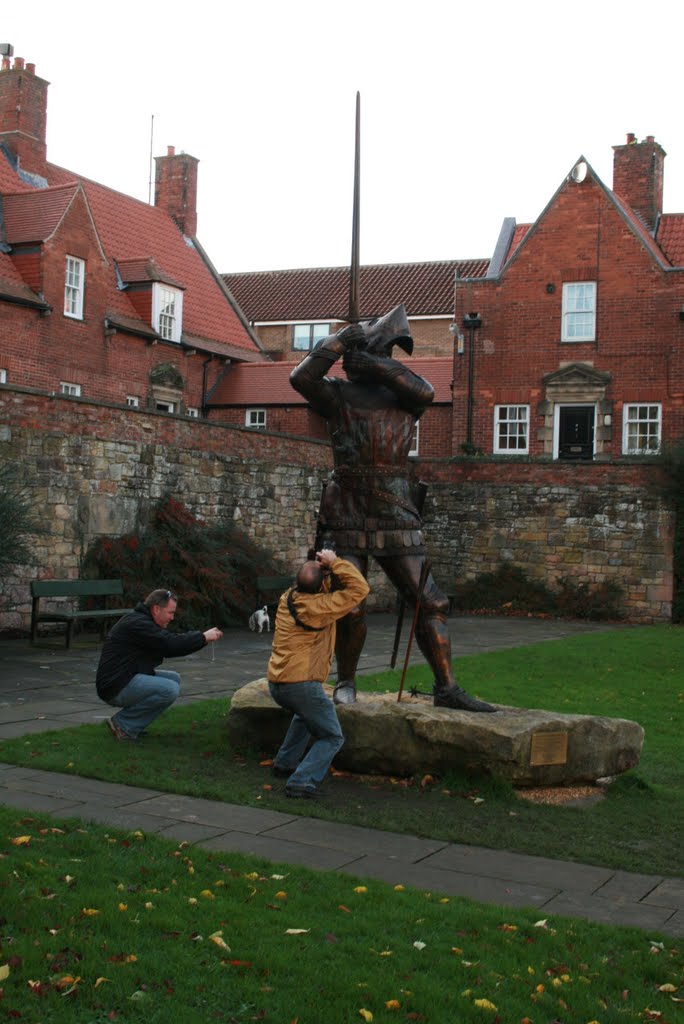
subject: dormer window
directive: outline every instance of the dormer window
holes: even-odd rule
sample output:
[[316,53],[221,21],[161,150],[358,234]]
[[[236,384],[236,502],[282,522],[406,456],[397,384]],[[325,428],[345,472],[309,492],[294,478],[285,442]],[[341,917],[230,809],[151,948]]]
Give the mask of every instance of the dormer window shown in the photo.
[[65,281],[64,308],[64,316],[83,320],[85,268],[85,262],[78,257],[66,256]]
[[163,339],[174,342],[180,342],[182,329],[182,291],[172,288],[165,284],[156,282],[153,286],[153,325]]

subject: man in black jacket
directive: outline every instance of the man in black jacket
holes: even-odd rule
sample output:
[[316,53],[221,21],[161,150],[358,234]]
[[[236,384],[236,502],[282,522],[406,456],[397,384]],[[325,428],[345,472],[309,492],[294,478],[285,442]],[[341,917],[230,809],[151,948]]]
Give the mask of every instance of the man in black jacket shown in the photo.
[[102,701],[122,709],[106,723],[116,740],[136,740],[148,725],[176,700],[180,691],[180,675],[174,671],[158,669],[164,658],[182,656],[192,653],[221,638],[222,632],[215,626],[204,632],[197,630],[181,633],[172,633],[166,628],[174,618],[177,605],[177,597],[170,590],[156,589],[133,610],[118,621],[105,640],[96,676],[97,691]]

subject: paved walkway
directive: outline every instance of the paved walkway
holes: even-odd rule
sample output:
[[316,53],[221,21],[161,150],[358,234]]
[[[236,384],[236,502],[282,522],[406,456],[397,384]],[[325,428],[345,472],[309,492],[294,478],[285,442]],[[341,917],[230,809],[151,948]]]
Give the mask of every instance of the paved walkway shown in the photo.
[[[78,817],[125,830],[140,829],[179,841],[186,840],[206,848],[262,856],[272,861],[346,873],[504,905],[534,907],[543,918],[556,914],[636,927],[671,935],[684,935],[684,879],[621,872],[599,867],[417,838],[278,812],[176,795],[0,763],[0,804],[61,817]],[[92,640],[78,641],[69,652],[53,637],[32,648],[25,640],[0,640],[0,739],[78,724],[98,722],[109,716],[109,709],[95,698],[93,682],[100,646]],[[230,695],[240,685],[264,674],[270,646],[269,637],[238,630],[230,631],[221,643],[183,660],[183,702]],[[514,647],[608,627],[595,624],[527,619],[463,617],[450,620],[456,655]],[[361,669],[366,672],[387,667],[393,636],[391,616],[372,615]]]

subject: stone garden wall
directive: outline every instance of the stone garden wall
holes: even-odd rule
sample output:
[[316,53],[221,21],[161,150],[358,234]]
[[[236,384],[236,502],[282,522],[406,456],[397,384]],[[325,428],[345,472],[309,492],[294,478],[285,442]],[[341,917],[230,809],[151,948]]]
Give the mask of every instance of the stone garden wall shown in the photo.
[[[0,385],[0,458],[17,462],[45,529],[35,540],[35,565],[18,567],[14,576],[0,581],[0,629],[27,629],[30,618],[29,581],[34,578],[78,578],[82,555],[98,535],[121,535],[144,523],[149,508],[168,493],[209,522],[230,518],[260,543],[276,553],[284,573],[294,570],[313,541],[321,484],[330,466],[330,451],[326,443],[135,409]],[[527,574],[550,583],[563,576],[594,584],[613,578],[625,589],[625,614],[635,622],[663,621],[671,617],[673,516],[662,496],[660,479],[655,465],[504,463],[491,460],[429,460],[415,466],[431,484],[424,514],[437,577],[448,591],[454,581],[496,570],[503,562],[515,563]],[[394,596],[381,575],[371,573],[372,607],[392,607]]]

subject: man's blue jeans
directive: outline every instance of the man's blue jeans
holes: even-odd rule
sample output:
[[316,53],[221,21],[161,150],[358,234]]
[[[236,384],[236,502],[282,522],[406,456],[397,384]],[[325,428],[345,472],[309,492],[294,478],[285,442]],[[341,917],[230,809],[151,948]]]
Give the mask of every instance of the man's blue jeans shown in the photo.
[[[272,697],[280,706],[293,712],[293,717],[283,742],[276,756],[274,764],[277,768],[293,772],[288,781],[288,787],[312,789],[325,778],[335,755],[343,745],[344,738],[332,700],[326,695],[320,682],[313,681],[296,683],[269,683],[269,689]],[[307,746],[312,739],[311,748],[304,757]]]
[[141,732],[177,699],[180,692],[180,675],[172,670],[156,670],[155,675],[136,674],[124,688],[113,698],[106,703],[122,709],[112,719],[129,737],[136,739]]

